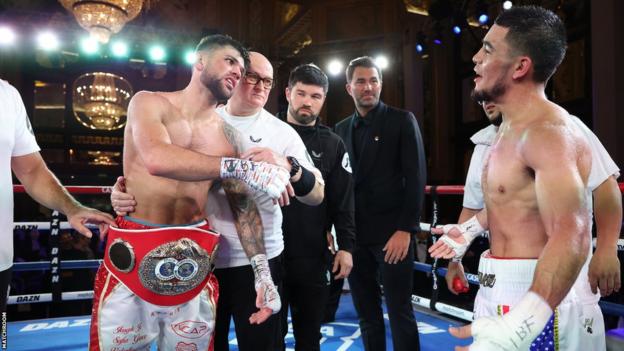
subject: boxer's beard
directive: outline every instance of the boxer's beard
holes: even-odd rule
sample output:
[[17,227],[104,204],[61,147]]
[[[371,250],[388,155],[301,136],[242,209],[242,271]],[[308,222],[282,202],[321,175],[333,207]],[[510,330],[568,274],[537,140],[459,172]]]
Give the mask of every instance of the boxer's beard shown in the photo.
[[495,84],[491,89],[485,90],[487,89],[478,90],[474,89],[471,93],[471,98],[478,103],[482,103],[486,101],[494,101],[501,96],[506,92],[506,85],[499,80]]
[[[303,107],[296,110],[291,106],[289,106],[289,112],[292,117],[299,123],[303,125],[308,125],[315,121],[319,114],[315,114],[311,113],[308,115],[304,115],[299,113],[299,112]],[[312,111],[311,108],[306,108],[310,111]]]
[[232,92],[227,90],[224,85],[222,80],[213,75],[209,75],[209,74],[205,72],[200,76],[200,80],[205,87],[210,91],[217,101],[223,101],[227,100],[232,96]]
[[497,112],[497,113],[495,116],[491,117],[488,116],[488,118],[491,124],[497,127],[499,127],[502,123],[502,114],[501,112]]
[[479,90],[474,89],[471,93],[471,98],[478,103],[481,104],[487,101],[494,102],[507,91],[507,86],[504,81],[505,77],[502,73],[495,82],[493,87],[489,89],[485,89]]

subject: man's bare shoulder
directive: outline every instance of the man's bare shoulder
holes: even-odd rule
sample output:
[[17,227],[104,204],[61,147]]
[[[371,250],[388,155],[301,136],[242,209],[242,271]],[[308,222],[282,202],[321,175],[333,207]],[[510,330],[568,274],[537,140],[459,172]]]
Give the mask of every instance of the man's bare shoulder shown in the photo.
[[566,111],[560,108],[555,108],[545,111],[544,115],[528,124],[523,136],[521,146],[523,155],[528,162],[564,162],[567,160],[572,161],[578,158],[580,152],[584,152],[586,146],[583,137],[578,129],[573,123]]
[[144,91],[138,91],[132,98],[129,104],[128,111],[128,119],[130,120],[139,118],[143,119],[148,118],[160,118],[166,115],[169,110],[173,107],[171,93]]
[[168,93],[148,91],[143,90],[136,93],[132,98],[130,102],[132,104],[141,104],[139,105],[147,104],[151,105],[152,104],[159,104],[170,103],[166,95]]

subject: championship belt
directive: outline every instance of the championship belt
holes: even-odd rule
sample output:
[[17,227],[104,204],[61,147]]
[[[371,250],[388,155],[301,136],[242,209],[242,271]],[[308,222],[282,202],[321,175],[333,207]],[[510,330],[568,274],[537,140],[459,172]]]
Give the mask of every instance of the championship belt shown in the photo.
[[111,226],[108,233],[108,239],[104,257],[104,264],[108,271],[131,290],[135,294],[144,300],[156,305],[167,306],[177,305],[188,301],[198,295],[204,287],[213,267],[213,263],[220,235],[216,232],[198,227],[171,227],[147,229],[124,229]]

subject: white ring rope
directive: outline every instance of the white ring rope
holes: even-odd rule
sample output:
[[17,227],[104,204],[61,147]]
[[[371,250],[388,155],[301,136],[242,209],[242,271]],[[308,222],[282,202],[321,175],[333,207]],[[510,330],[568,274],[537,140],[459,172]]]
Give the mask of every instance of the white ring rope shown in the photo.
[[[33,294],[17,295],[9,296],[7,300],[8,305],[9,304],[40,303],[52,301],[52,293],[41,293],[37,294]],[[90,290],[91,291],[82,291],[62,292],[62,301],[81,300],[92,299],[94,291]]]
[[[50,229],[50,222],[14,222],[14,230],[20,229],[24,229],[29,230],[29,229],[48,230]],[[66,230],[73,229],[69,224],[69,222],[60,222],[59,224],[61,230]],[[99,226],[90,223],[86,223],[85,225],[90,228],[95,229]]]

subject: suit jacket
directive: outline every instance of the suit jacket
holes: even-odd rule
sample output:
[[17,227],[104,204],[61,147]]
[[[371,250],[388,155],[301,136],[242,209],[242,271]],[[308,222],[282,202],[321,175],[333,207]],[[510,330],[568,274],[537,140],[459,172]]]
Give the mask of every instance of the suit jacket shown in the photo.
[[413,113],[388,106],[380,101],[378,106],[369,112],[366,118],[371,118],[371,124],[358,160],[354,156],[353,133],[357,112],[335,125],[335,131],[344,141],[352,163],[355,191],[356,242],[360,245],[373,245],[384,244],[396,230],[401,230],[413,233],[418,231],[426,181],[426,164],[422,137],[416,120]]

